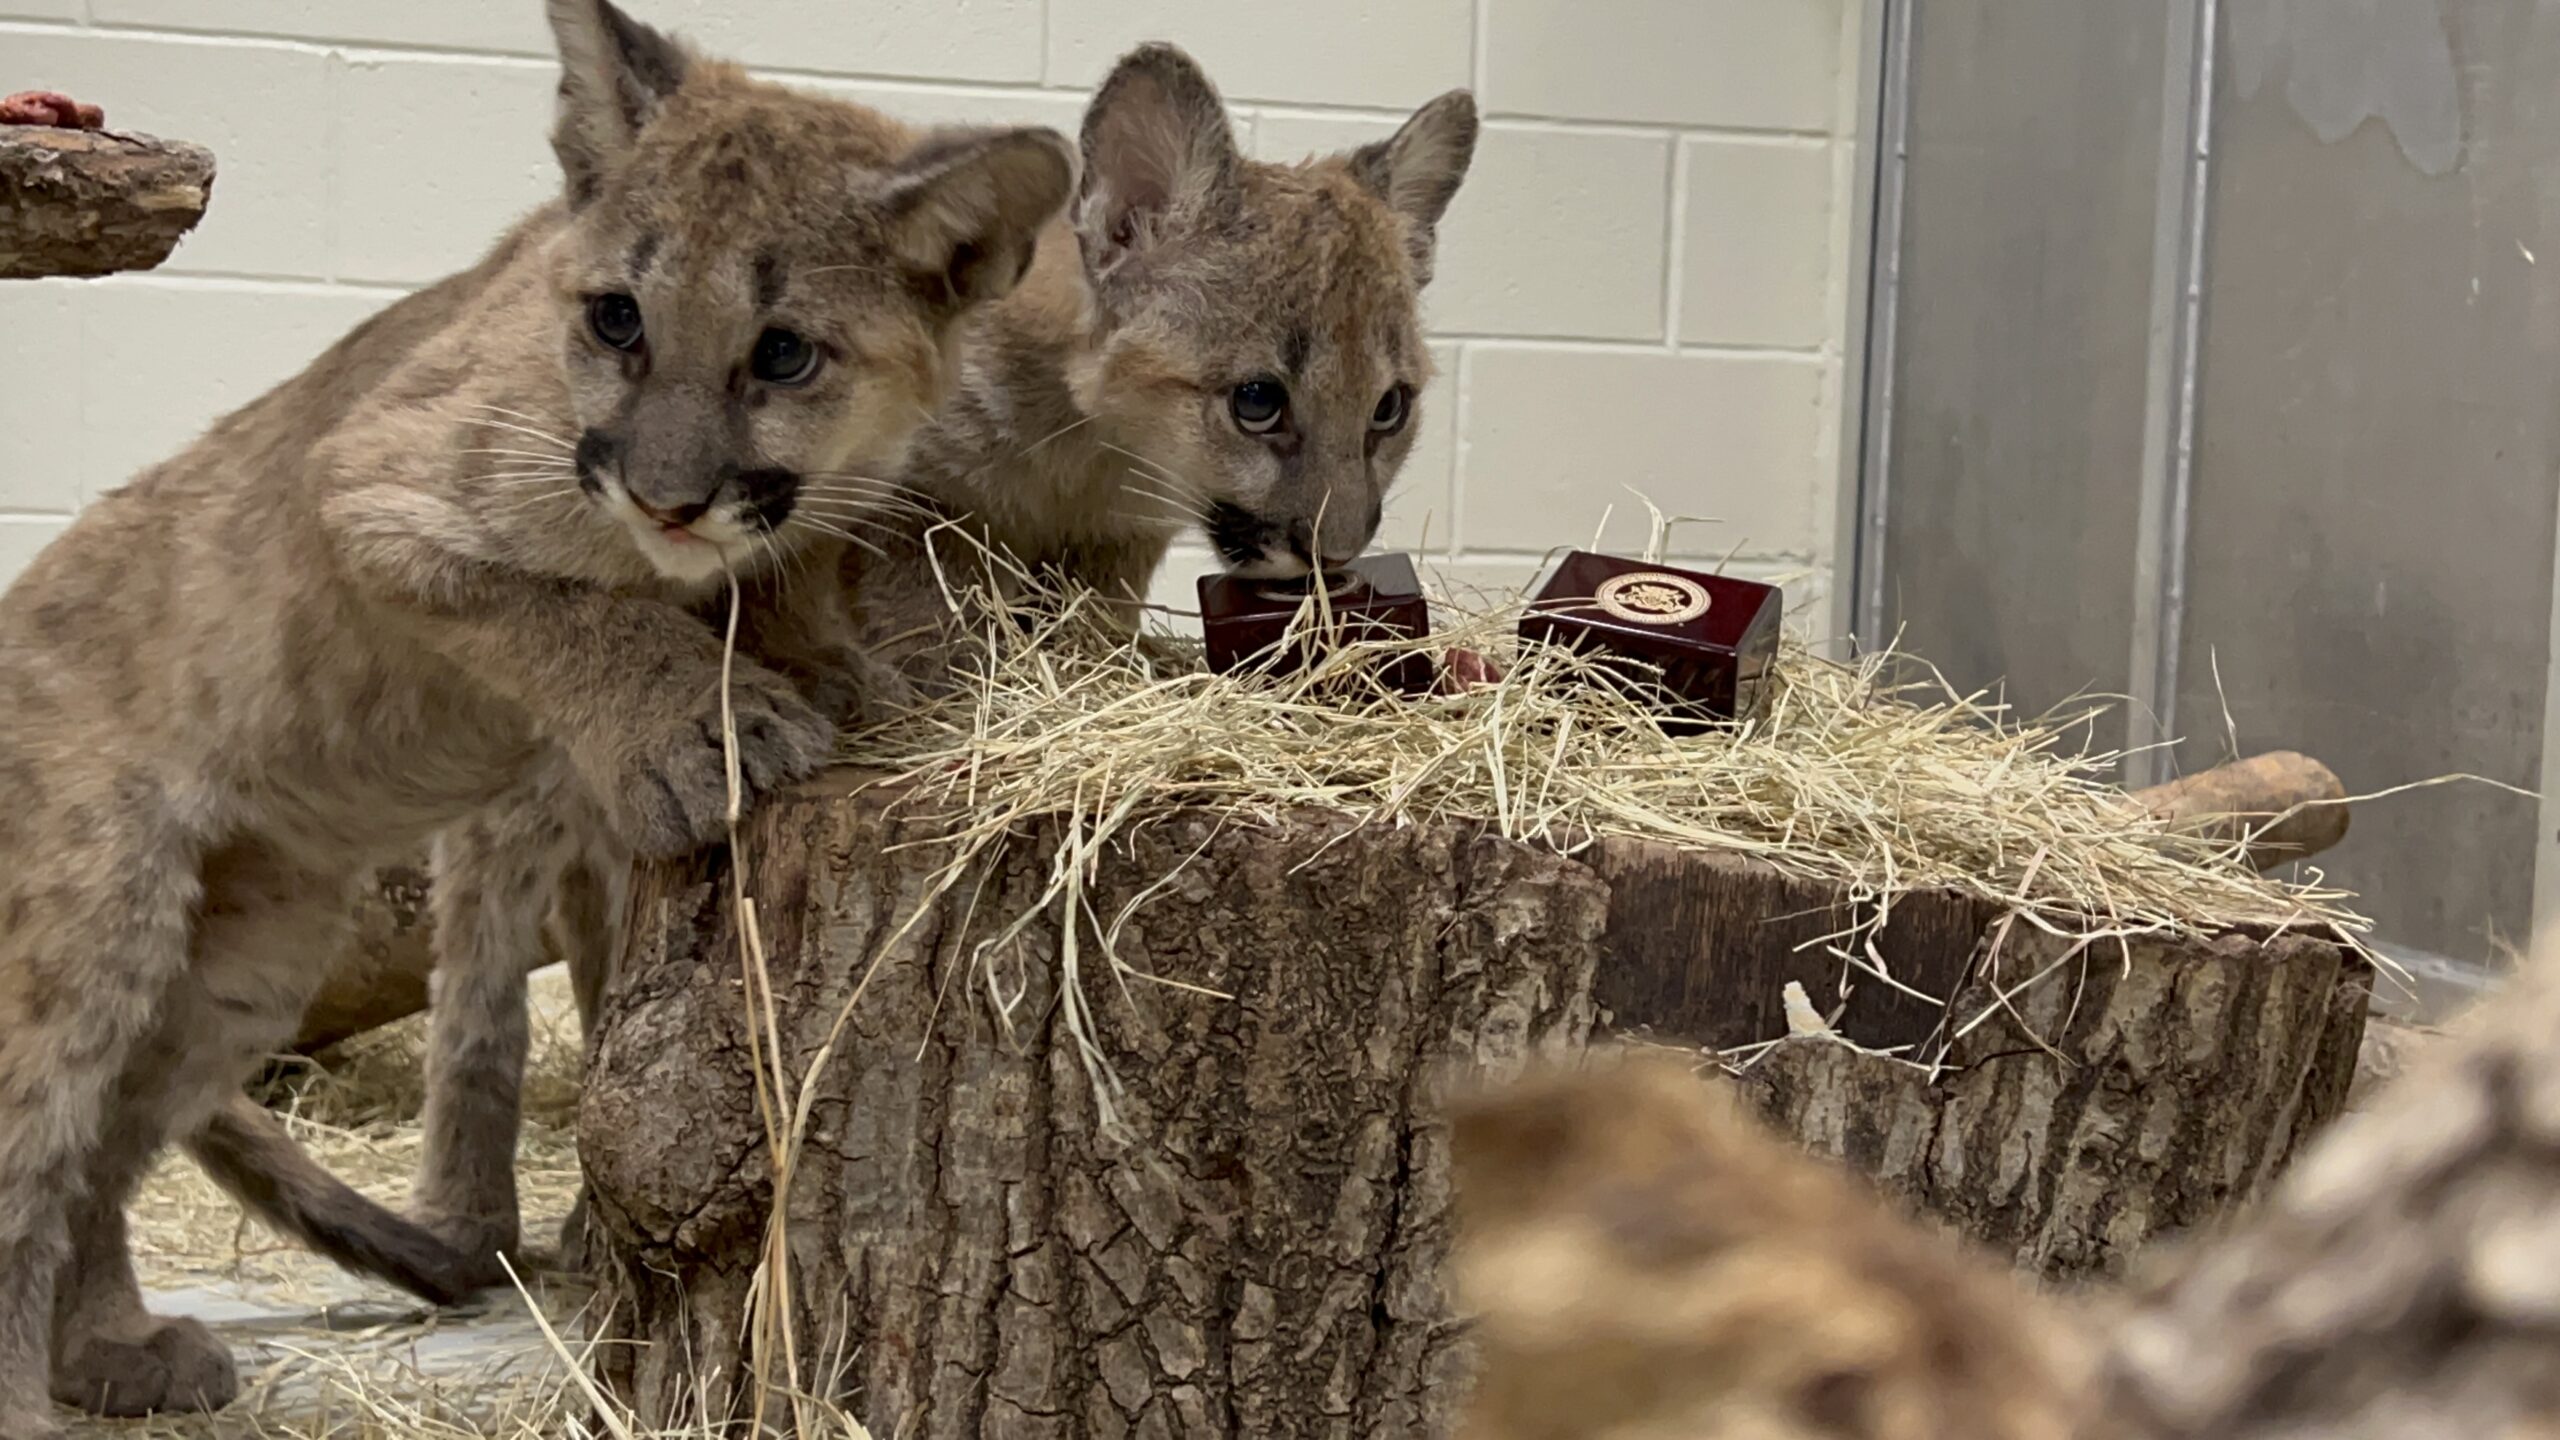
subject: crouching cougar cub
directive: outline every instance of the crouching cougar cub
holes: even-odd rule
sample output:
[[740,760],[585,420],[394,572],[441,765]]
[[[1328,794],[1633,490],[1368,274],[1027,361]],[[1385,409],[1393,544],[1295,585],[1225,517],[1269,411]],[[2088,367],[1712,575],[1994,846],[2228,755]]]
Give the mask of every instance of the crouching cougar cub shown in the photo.
[[[516,227],[478,267],[387,308],[291,380],[86,511],[0,599],[0,1168],[0,1438],[53,1434],[52,1398],[114,1415],[223,1405],[237,1389],[231,1356],[201,1325],[145,1313],[127,1247],[121,1207],[154,1151],[174,1138],[257,1160],[260,1122],[230,1103],[250,1066],[289,1037],[348,917],[352,881],[469,816],[555,791],[586,797],[622,843],[644,853],[681,852],[721,833],[727,805],[719,634],[697,613],[731,569],[757,578],[759,663],[741,658],[729,687],[740,769],[751,796],[809,774],[830,754],[834,723],[812,696],[843,702],[864,674],[838,595],[838,529],[871,492],[846,478],[891,468],[946,384],[952,326],[1012,286],[1071,184],[1075,157],[1063,138],[1032,130],[916,138],[863,109],[786,92],[693,56],[599,0],[548,0],[563,67],[555,143],[566,196]],[[262,1209],[294,1206],[250,1166],[216,1171]]]
[[[1358,554],[1374,537],[1385,497],[1409,451],[1431,365],[1418,313],[1441,218],[1468,170],[1478,132],[1473,98],[1458,91],[1427,104],[1391,137],[1345,154],[1271,165],[1241,155],[1214,85],[1180,50],[1151,44],[1122,59],[1101,86],[1082,127],[1083,179],[1072,217],[1048,226],[1024,283],[960,327],[954,388],[895,474],[1020,558],[1134,601],[1179,533],[1197,526],[1232,570],[1281,576]],[[525,973],[541,961],[546,914],[569,961],[583,1019],[591,1010],[614,946],[625,857],[587,844],[555,805],[490,815],[439,841],[436,854],[438,980],[429,1059],[426,1156],[416,1185],[416,1214],[496,1276],[494,1257],[520,1238],[513,1162],[525,1041]],[[858,606],[889,613],[868,628],[889,635],[940,597],[930,578],[849,554]]]

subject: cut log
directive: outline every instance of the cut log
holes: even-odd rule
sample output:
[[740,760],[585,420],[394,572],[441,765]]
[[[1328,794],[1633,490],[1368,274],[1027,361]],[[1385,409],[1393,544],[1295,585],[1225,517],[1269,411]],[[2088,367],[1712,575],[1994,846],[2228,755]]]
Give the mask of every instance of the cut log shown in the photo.
[[[1263,831],[1181,816],[1145,829],[1103,863],[1091,892],[1106,916],[1178,866],[1183,877],[1130,917],[1121,954],[1154,979],[1089,970],[1063,985],[1057,932],[1038,932],[983,967],[965,916],[1009,914],[1034,902],[1058,834],[1023,836],[880,955],[940,861],[871,797],[837,786],[769,804],[751,824],[759,912],[792,1073],[806,1073],[840,1012],[851,1016],[836,1060],[817,1076],[813,1123],[788,1210],[804,1337],[841,1336],[863,1413],[904,1436],[1294,1433],[1418,1434],[1464,1359],[1438,1274],[1447,1246],[1447,1163],[1430,1096],[1442,1073],[1515,1074],[1540,1052],[1571,1052],[1585,1043],[1606,891],[1582,866],[1449,826],[1361,830],[1319,820]],[[742,1309],[771,1200],[725,856],[644,870],[630,950],[607,1000],[581,1114],[581,1150],[611,1253],[616,1331],[645,1347],[603,1346],[609,1378],[649,1416],[683,1414],[700,1394],[735,1394]],[[1113,1070],[1126,1135],[1107,1134],[1074,1032],[1083,1030]],[[990,994],[1011,1008],[1010,1034],[989,1019]]]
[[199,221],[208,203],[215,172],[214,156],[202,147],[140,135],[31,126],[0,126],[0,279],[97,276],[157,267]]
[[[768,804],[745,836],[786,1073],[811,1076],[807,1135],[785,1208],[803,1388],[841,1401],[879,1432],[919,1437],[1232,1433],[1445,1435],[1470,1370],[1462,1319],[1442,1287],[1450,1199],[1441,1090],[1585,1049],[1604,996],[1617,1024],[1659,1037],[1740,1034],[1774,1012],[1785,938],[1847,900],[1741,860],[1617,846],[1569,859],[1453,821],[1369,829],[1311,812],[1251,826],[1175,811],[1116,841],[1086,881],[1082,902],[1137,974],[1111,974],[1087,925],[1073,954],[1051,913],[991,955],[981,945],[1041,895],[1061,832],[1047,826],[978,861],[909,926],[947,855],[915,841],[941,828],[840,776]],[[2046,1274],[2111,1273],[2147,1238],[2252,1192],[2345,1095],[2361,1024],[2364,977],[2340,948],[2302,936],[2092,951],[2085,967],[2011,937],[1996,975],[1983,966],[1987,915],[1955,897],[1931,897],[1884,937],[1898,976],[1939,978],[1959,1013],[2018,992],[1953,1047],[1957,1068],[1935,1077],[1824,1039],[1780,1047],[1750,1073],[1767,1110]],[[653,1426],[743,1404],[752,1385],[740,1338],[774,1200],[726,855],[645,868],[622,964],[601,1009],[580,1125],[613,1332],[597,1352],[604,1379]],[[1945,1023],[1857,998],[1843,1022],[1928,1037]]]
[[[1775,882],[1765,869],[1614,839],[1596,848],[1589,862],[1612,887],[1609,953],[1622,959],[1599,977],[1600,1003],[1670,1035],[1725,1049],[1784,1032],[1781,994],[1790,980],[1846,1009],[1836,1024],[1861,1042],[1878,1048],[1915,1044],[1935,1029],[1940,1007],[1920,996],[1944,997],[1961,978],[1976,936],[1989,917],[1985,907],[1949,893],[1924,893],[1904,899],[1879,951],[1902,990],[1871,977],[1843,1003],[1836,994],[1837,966],[1814,942],[1838,932],[1850,917],[1842,900],[1816,884]],[[2133,794],[2132,802],[2199,833],[2237,842],[2246,827],[2297,811],[2253,840],[2247,857],[2262,870],[2318,853],[2343,840],[2349,822],[2343,787],[2325,765],[2298,754],[2278,751]],[[434,953],[421,863],[384,869],[359,904],[359,946],[338,966],[296,1045],[304,1052],[423,1011]]]
[[2345,788],[2337,776],[2320,762],[2295,752],[2275,752],[2227,764],[2132,794],[2132,801],[2179,829],[2227,843],[2247,842],[2247,859],[2261,871],[2315,855],[2342,842],[2351,823]]
[[[1749,1067],[1743,1078],[1778,1130],[1871,1176],[1889,1193],[2040,1275],[2073,1279],[2121,1275],[2150,1240],[2208,1222],[2260,1190],[2311,1133],[2341,1112],[2353,1082],[2369,993],[2369,972],[2339,945],[2297,934],[2262,940],[2234,934],[2205,945],[2144,941],[2072,951],[2071,943],[2018,926],[2004,946],[1998,974],[1975,975],[1956,991],[1944,1074],[1822,1037],[1789,1038]],[[2050,971],[2046,980],[2003,1002],[2023,978]]]

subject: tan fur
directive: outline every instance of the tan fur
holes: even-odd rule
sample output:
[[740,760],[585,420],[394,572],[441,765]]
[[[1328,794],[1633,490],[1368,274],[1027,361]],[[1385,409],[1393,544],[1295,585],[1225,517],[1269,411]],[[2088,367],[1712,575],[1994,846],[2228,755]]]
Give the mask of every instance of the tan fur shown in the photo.
[[[1084,180],[1074,219],[1046,227],[1020,286],[958,329],[955,391],[919,434],[896,478],[1022,559],[1131,598],[1140,596],[1177,532],[1222,517],[1231,566],[1268,574],[1305,568],[1288,543],[1292,525],[1336,559],[1365,547],[1420,419],[1416,409],[1393,434],[1371,434],[1371,416],[1392,384],[1420,391],[1430,376],[1418,311],[1438,221],[1466,172],[1477,132],[1472,99],[1462,91],[1432,102],[1390,141],[1297,165],[1256,164],[1238,154],[1215,88],[1179,50],[1147,45],[1121,61],[1101,88],[1083,131]],[[430,1057],[430,1147],[415,1189],[414,1213],[496,1274],[494,1259],[520,1238],[512,1170],[524,974],[540,945],[547,910],[587,1002],[601,989],[615,937],[599,924],[574,937],[531,874],[549,862],[519,843],[463,857],[440,851],[435,882],[444,906],[479,918],[439,925],[439,1016]],[[857,633],[926,673],[938,667],[939,592],[911,524],[846,557]],[[1292,436],[1275,441],[1241,433],[1228,407],[1234,384],[1263,373],[1282,377],[1292,393]],[[614,857],[589,851],[573,862],[585,894],[613,884]],[[575,1257],[581,1216],[563,1232],[563,1258]],[[990,259],[999,274],[1020,269],[1017,255]]]
[[1454,1276],[1476,1320],[1480,1378],[1458,1434],[1466,1440],[2057,1440],[2071,1434],[2089,1361],[2072,1326],[2001,1272],[1901,1218],[1836,1167],[1810,1159],[1735,1110],[1730,1094],[1677,1061],[1542,1076],[1463,1108],[1453,1123],[1461,1240]]
[[[862,520],[874,493],[852,479],[892,465],[946,381],[949,329],[1003,280],[982,258],[1020,250],[1065,197],[1073,162],[1062,140],[1032,132],[921,141],[867,110],[785,92],[693,58],[599,0],[549,0],[565,60],[558,148],[570,198],[519,225],[480,266],[393,306],[179,456],[91,506],[0,600],[0,844],[12,861],[0,874],[0,1440],[51,1434],[48,1394],[116,1413],[221,1405],[236,1386],[228,1355],[202,1329],[144,1313],[125,1251],[120,1205],[165,1140],[206,1137],[254,1060],[284,1043],[342,934],[354,879],[473,815],[556,785],[589,796],[623,844],[662,854],[717,836],[726,812],[718,637],[696,611],[717,597],[722,560],[765,576],[758,636],[781,670],[742,660],[730,691],[749,796],[805,776],[829,755],[833,726],[790,676],[859,667],[836,590],[838,521]],[[813,337],[826,362],[799,388],[750,378],[747,361],[775,325]],[[611,291],[636,295],[647,344],[621,354],[594,338],[589,298]]]

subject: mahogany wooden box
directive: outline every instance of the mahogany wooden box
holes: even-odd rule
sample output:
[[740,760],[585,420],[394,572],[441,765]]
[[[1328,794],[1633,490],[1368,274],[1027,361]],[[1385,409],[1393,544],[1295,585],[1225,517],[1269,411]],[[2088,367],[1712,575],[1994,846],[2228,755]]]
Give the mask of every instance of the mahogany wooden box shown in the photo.
[[1777,588],[1746,580],[1577,550],[1563,555],[1540,577],[1518,631],[1524,640],[1561,644],[1589,654],[1627,659],[1629,684],[1661,699],[1665,729],[1694,730],[1709,722],[1753,719],[1765,712],[1779,639],[1784,597]]
[[[1280,653],[1289,628],[1309,594],[1313,580],[1254,579],[1221,574],[1201,577],[1198,583],[1207,661],[1221,673],[1245,669],[1306,667],[1324,651],[1346,644],[1390,638],[1424,638],[1431,633],[1428,604],[1411,558],[1398,553],[1361,557],[1347,567],[1324,575],[1331,625],[1319,633],[1313,623],[1302,629],[1289,656]],[[1436,681],[1433,657],[1417,651],[1384,666],[1381,678],[1390,687],[1408,694],[1428,694]]]

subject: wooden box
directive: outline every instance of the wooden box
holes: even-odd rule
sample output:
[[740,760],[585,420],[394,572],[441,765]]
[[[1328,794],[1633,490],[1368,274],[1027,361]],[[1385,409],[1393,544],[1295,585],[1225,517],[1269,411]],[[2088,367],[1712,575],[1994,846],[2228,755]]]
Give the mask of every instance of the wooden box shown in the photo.
[[[1411,558],[1401,554],[1369,555],[1323,577],[1329,588],[1324,602],[1330,625],[1304,625],[1290,654],[1280,653],[1315,581],[1256,579],[1221,574],[1202,577],[1198,583],[1207,661],[1216,671],[1311,666],[1321,653],[1342,645],[1389,638],[1421,638],[1431,634],[1428,604]],[[1428,693],[1436,679],[1431,656],[1414,652],[1384,666],[1383,682],[1408,694]]]
[[1564,644],[1585,653],[1627,659],[1629,684],[1663,699],[1666,729],[1696,728],[1701,722],[1755,718],[1764,711],[1776,654],[1784,598],[1777,588],[1744,580],[1578,550],[1563,555],[1540,577],[1518,631],[1524,640]]

